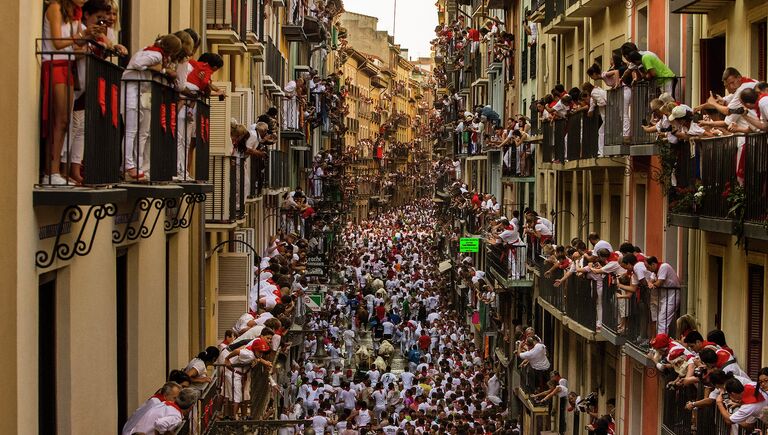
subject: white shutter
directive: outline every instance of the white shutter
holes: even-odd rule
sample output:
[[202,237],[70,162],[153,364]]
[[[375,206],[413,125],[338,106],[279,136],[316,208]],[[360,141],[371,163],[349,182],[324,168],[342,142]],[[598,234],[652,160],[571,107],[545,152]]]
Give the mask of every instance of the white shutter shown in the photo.
[[241,13],[247,13],[246,26],[246,32],[255,33],[253,27],[253,16],[255,15],[254,4],[254,0],[247,0],[246,5],[246,11],[241,11]]
[[206,23],[210,25],[216,26],[231,25],[232,19],[232,11],[230,7],[230,0],[206,0]]
[[229,98],[231,114],[231,117],[235,119],[239,124],[244,124],[243,105],[244,96],[239,90],[235,90],[231,92],[231,97]]
[[232,116],[230,103],[228,101],[231,91],[231,82],[214,82],[215,86],[226,91],[227,97],[223,102],[215,97],[210,100],[210,155],[230,155],[232,147],[229,133],[230,127],[230,121]]
[[221,253],[218,257],[218,274],[217,319],[218,340],[222,340],[226,330],[233,327],[240,316],[248,311],[248,293],[250,286],[248,282],[248,271],[252,269],[247,255],[240,253]]
[[255,123],[254,112],[254,93],[252,88],[243,87],[239,87],[235,90],[242,94],[243,104],[243,111],[242,109],[243,116],[243,120],[240,120],[240,123],[250,126]]

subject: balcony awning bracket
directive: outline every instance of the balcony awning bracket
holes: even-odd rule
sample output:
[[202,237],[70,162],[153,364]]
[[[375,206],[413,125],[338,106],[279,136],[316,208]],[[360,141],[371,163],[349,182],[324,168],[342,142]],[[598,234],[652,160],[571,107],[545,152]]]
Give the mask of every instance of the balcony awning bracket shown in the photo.
[[164,228],[166,232],[172,231],[178,229],[188,229],[192,222],[192,218],[196,205],[205,202],[207,197],[206,193],[184,193],[181,198],[168,198],[166,201],[166,207],[169,209],[177,209],[171,218],[165,221]]
[[[143,216],[140,220],[139,224],[134,226],[133,222],[128,222],[124,231],[121,233],[119,229],[114,229],[112,235],[112,240],[114,244],[120,244],[126,241],[134,241],[140,238],[148,238],[153,234],[159,218],[166,206],[170,202],[175,201],[175,198],[166,199],[160,198],[148,198],[144,197],[136,200],[132,210],[130,216],[143,211]],[[150,217],[154,214],[154,218]]]
[[[89,254],[92,248],[94,239],[101,220],[116,215],[117,208],[114,203],[87,205],[69,205],[63,209],[60,220],[56,228],[56,237],[50,253],[45,250],[38,250],[35,255],[35,260],[37,268],[49,268],[55,260],[67,261],[76,256],[85,256]],[[71,245],[62,241],[62,236],[65,232],[67,222],[74,223],[82,222],[78,235]],[[93,218],[93,225],[88,224]]]

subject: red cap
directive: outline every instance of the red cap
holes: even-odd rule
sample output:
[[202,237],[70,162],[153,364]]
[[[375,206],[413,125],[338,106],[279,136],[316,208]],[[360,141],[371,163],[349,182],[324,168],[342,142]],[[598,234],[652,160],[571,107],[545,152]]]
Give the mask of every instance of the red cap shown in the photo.
[[659,334],[650,341],[650,345],[655,349],[662,349],[666,348],[670,345],[671,341],[668,335],[663,333]]
[[258,338],[253,341],[251,348],[252,350],[260,352],[267,352],[271,350],[270,346],[265,340],[261,338]]

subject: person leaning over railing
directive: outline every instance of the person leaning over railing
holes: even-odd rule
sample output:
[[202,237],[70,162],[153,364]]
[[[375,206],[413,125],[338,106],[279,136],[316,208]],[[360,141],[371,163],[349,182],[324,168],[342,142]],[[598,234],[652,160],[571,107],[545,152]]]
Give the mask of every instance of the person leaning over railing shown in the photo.
[[175,71],[168,69],[172,61],[177,58],[182,49],[181,41],[175,35],[166,35],[157,39],[153,44],[135,53],[131,58],[123,74],[123,85],[125,128],[123,169],[127,180],[139,180],[145,177],[142,169],[149,169],[149,163],[145,156],[149,154],[148,143],[151,121],[151,89],[150,82],[153,78],[153,73],[160,73],[171,79],[175,79],[176,75]]
[[168,400],[152,408],[137,422],[135,428],[129,433],[147,435],[168,433],[173,431],[178,428],[182,424],[185,417],[193,408],[200,397],[200,391],[192,388],[183,388],[173,402]]
[[768,97],[768,83],[760,82],[754,88],[743,90],[740,94],[740,100],[742,104],[748,111],[741,116],[750,124],[750,128],[729,128],[730,131],[749,133],[755,130],[763,132],[768,131]]
[[[226,94],[211,83],[211,76],[224,65],[220,55],[213,53],[203,53],[196,62],[192,57],[199,47],[200,39],[194,31],[188,29],[175,33],[183,42],[185,57],[178,64],[176,68],[177,75],[175,82],[175,87],[183,96],[177,115],[177,124],[181,130],[177,137],[177,176],[181,178],[189,178],[188,170],[191,160],[189,153],[191,139],[196,136],[196,104],[195,99],[212,95],[219,96]],[[190,41],[185,43],[186,38]]]
[[[85,94],[87,86],[86,80],[87,76],[87,56],[79,56],[75,62],[76,72],[75,76],[77,80],[74,91],[74,102],[71,117],[71,124],[68,135],[68,146],[63,148],[61,152],[61,159],[66,162],[68,167],[67,171],[70,181],[76,184],[81,184],[83,180],[82,165],[85,137]],[[89,38],[86,45],[81,50],[89,52],[91,56],[95,56],[104,59],[109,55],[113,54],[111,41],[107,37],[107,28],[106,23],[112,6],[106,0],[92,0],[82,6],[82,25],[83,31],[88,33]],[[91,92],[96,92],[95,88]]]

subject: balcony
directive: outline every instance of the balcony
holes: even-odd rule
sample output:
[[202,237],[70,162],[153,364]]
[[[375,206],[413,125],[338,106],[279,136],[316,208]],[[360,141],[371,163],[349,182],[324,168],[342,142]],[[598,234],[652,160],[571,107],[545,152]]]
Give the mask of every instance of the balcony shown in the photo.
[[287,140],[291,141],[292,146],[306,146],[305,133],[305,125],[303,117],[304,110],[300,106],[304,104],[297,101],[297,97],[286,97],[282,100],[281,127],[281,138]]
[[564,275],[563,270],[557,269],[548,276],[545,263],[538,261],[535,267],[538,272],[539,294],[539,303],[565,326],[585,338],[596,341],[601,341],[605,339],[596,332],[600,331],[598,293],[595,281],[582,277],[574,275],[569,276],[564,282],[560,282]]
[[269,171],[268,181],[270,189],[275,190],[290,187],[289,168],[289,157],[288,152],[276,150],[270,150],[268,163]]
[[[643,124],[649,122],[652,117],[650,102],[661,95],[668,84],[661,81],[644,81],[631,85],[631,99],[625,108],[625,88],[612,89],[608,90],[608,101],[606,109],[605,130],[605,155],[621,155],[644,156],[658,154],[657,137],[656,133],[646,133],[643,128]],[[674,90],[672,94],[676,101],[680,101],[681,92],[684,87],[683,78],[676,78],[673,86]],[[625,120],[625,111],[627,119]]]
[[217,46],[217,53],[224,55],[237,55],[245,53],[248,49],[245,43],[247,31],[250,24],[248,18],[247,1],[215,0],[206,0],[206,37],[209,44]]
[[258,198],[262,195],[267,183],[267,163],[266,159],[262,158],[251,157],[248,167],[249,175],[248,179],[249,185],[247,198],[250,199]]
[[262,79],[264,89],[269,93],[275,95],[282,95],[282,86],[285,82],[285,77],[286,61],[282,54],[277,47],[272,41],[268,41],[265,48],[265,74]]
[[526,140],[519,146],[506,144],[502,150],[502,181],[507,182],[530,182],[534,181],[536,155],[530,150],[541,149],[541,144],[539,140]]
[[573,31],[573,28],[582,24],[582,20],[579,18],[571,18],[565,15],[566,7],[566,0],[546,0],[545,9],[545,16],[543,24],[543,33],[548,34],[558,34],[567,33]]
[[328,32],[323,22],[311,15],[304,17],[303,28],[303,32],[306,37],[308,43],[320,43],[324,41],[328,38]]
[[724,7],[733,7],[734,3],[734,0],[670,0],[669,8],[672,13],[684,14],[707,14]]
[[245,159],[233,156],[212,156],[210,160],[210,172],[213,189],[210,199],[206,202],[205,209],[206,221],[210,224],[231,225],[245,218],[246,179],[245,172]]
[[282,28],[283,34],[286,40],[290,42],[306,42],[307,38],[303,28],[304,17],[300,7],[296,7],[296,16],[292,16],[291,11],[286,11],[286,21],[283,23]]
[[527,250],[527,246],[523,244],[505,247],[499,244],[486,244],[486,267],[489,273],[492,282],[498,283],[501,288],[509,290],[516,287],[533,287],[533,274],[526,266]]
[[649,340],[659,333],[665,333],[671,336],[675,336],[675,321],[680,315],[680,304],[684,297],[684,288],[676,287],[650,289],[640,285],[634,294],[619,290],[615,279],[603,279],[601,333],[604,338],[615,345],[626,344],[625,352],[638,361],[651,367],[655,366],[647,357],[650,350]]
[[689,143],[670,145],[671,155],[676,157],[674,167],[675,186],[670,186],[668,193],[670,224],[735,235],[735,222],[729,212],[731,206],[728,200],[728,193],[733,189],[739,189],[736,174],[736,157],[739,140],[746,140],[741,136],[728,136],[719,138],[699,139]]

